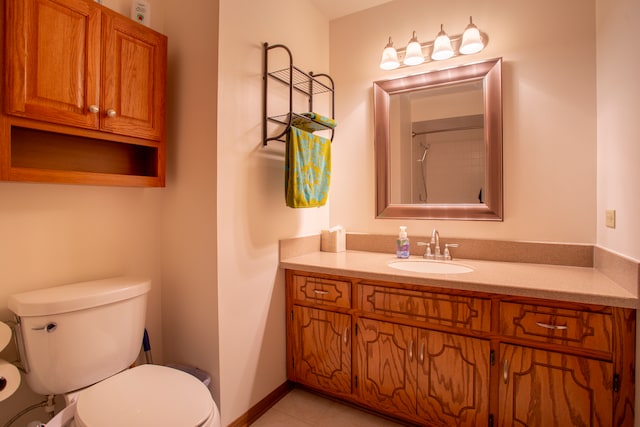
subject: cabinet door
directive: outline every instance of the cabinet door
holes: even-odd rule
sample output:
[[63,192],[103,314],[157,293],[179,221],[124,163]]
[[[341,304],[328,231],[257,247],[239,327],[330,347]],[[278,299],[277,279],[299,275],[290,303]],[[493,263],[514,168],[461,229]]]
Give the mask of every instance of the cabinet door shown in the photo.
[[326,391],[347,394],[351,393],[351,319],[349,315],[295,305],[293,309],[293,320],[291,324],[292,346],[292,371],[294,376],[291,380],[303,383]]
[[440,426],[481,426],[487,423],[489,412],[490,345],[488,341],[451,334],[420,329],[418,333],[417,416],[429,425]]
[[373,408],[393,414],[397,413],[405,415],[415,415],[416,387],[416,333],[415,328],[367,319],[358,319],[357,348],[357,370],[359,397],[362,401]]
[[557,427],[580,426],[612,426],[612,393],[613,370],[612,363],[547,351],[509,345],[501,345],[501,370],[499,392],[500,399],[499,426]]
[[90,106],[98,107],[100,68],[100,10],[90,2],[82,0],[8,0],[6,20],[7,54],[5,64],[5,111],[10,114],[57,123],[87,128],[98,128],[99,115],[89,111]]
[[163,139],[165,129],[167,45],[166,37],[147,28],[125,17],[113,14],[105,14],[102,23],[103,57],[101,111],[101,128],[109,132],[157,140]]

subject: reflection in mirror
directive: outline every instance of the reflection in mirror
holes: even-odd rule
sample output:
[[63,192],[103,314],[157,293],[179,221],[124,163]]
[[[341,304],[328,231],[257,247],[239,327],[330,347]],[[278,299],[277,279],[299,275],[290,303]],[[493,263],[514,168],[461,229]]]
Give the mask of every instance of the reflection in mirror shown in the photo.
[[502,220],[502,121],[501,98],[501,59],[374,83],[374,109],[377,187],[377,218],[461,219]]

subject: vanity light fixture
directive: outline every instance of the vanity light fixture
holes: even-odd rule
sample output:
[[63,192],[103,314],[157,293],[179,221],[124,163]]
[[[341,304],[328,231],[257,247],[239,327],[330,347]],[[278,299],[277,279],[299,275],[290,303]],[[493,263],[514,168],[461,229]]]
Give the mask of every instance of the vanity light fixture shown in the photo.
[[[487,34],[481,33],[470,17],[470,21],[463,34],[451,37],[446,34],[442,24],[435,40],[423,43],[419,43],[415,30],[406,48],[396,50],[393,46],[391,36],[383,52],[380,64],[380,68],[384,70],[392,70],[401,66],[398,55],[404,53],[403,61],[402,62],[403,66],[412,66],[421,64],[427,61],[436,60],[444,60],[461,54],[466,55],[478,53],[483,50],[487,43],[488,39]],[[422,51],[426,49],[429,54],[425,56]]]

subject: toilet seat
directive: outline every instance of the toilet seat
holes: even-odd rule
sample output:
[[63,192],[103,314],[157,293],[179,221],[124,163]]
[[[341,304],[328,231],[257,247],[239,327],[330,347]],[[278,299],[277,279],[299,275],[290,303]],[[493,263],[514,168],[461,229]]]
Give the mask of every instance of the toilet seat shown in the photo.
[[88,427],[135,427],[147,426],[160,427],[173,427],[177,426],[194,427],[209,425],[217,411],[215,405],[207,387],[194,377],[181,371],[175,369],[157,365],[141,365],[122,372],[81,391],[76,399],[75,422],[77,426]]

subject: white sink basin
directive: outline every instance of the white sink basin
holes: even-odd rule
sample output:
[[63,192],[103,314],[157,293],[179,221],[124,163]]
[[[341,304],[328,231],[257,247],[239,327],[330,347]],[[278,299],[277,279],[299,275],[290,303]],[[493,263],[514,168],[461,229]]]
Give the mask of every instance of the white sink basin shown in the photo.
[[433,274],[458,274],[472,272],[474,269],[468,266],[447,261],[437,261],[421,259],[413,259],[409,260],[405,260],[391,261],[388,265],[393,268],[406,271]]

